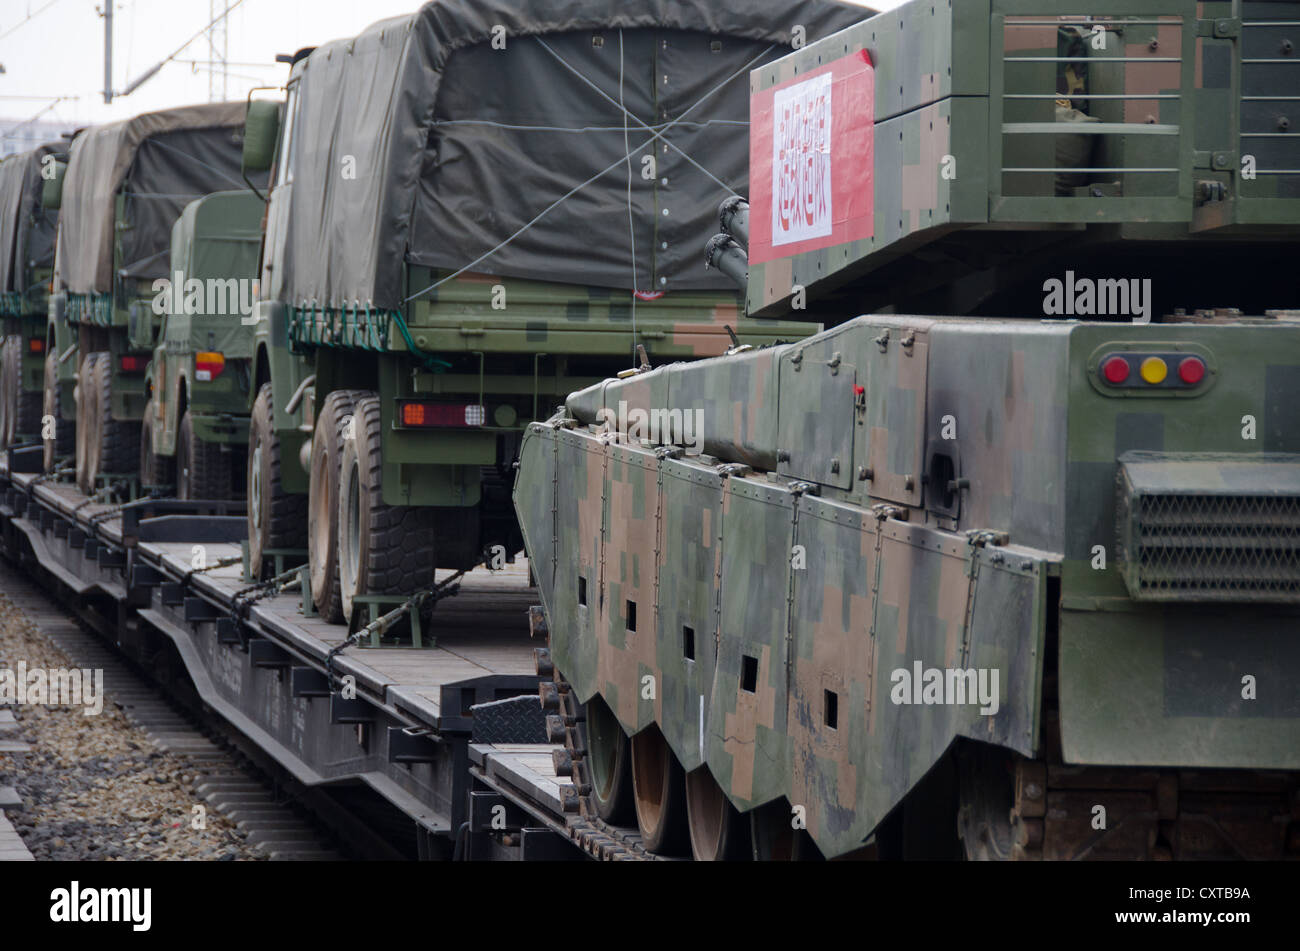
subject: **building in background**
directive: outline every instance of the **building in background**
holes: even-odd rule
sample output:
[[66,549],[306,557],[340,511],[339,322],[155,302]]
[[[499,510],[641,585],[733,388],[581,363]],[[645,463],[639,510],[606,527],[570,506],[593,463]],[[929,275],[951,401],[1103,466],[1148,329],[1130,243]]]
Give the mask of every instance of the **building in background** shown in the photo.
[[55,140],[65,133],[70,133],[77,127],[70,122],[52,121],[27,121],[21,118],[0,118],[0,158],[31,150],[46,142]]

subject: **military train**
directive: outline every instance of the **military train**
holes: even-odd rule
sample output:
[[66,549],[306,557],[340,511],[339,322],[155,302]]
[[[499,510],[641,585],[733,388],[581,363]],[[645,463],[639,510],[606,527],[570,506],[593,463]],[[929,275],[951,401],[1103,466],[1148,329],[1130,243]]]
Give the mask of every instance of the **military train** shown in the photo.
[[[416,822],[420,854],[441,854],[462,824],[483,835],[464,784],[517,809],[486,760],[471,768],[472,711],[517,695],[522,677],[493,636],[435,652],[413,691],[384,674],[357,699],[334,695],[340,652],[368,630],[374,645],[410,635],[460,572],[525,551],[549,642],[536,661],[560,805],[549,825],[605,858],[1279,858],[1300,855],[1300,658],[1290,633],[1300,609],[1300,303],[1286,267],[1300,229],[1300,138],[1293,131],[1300,4],[1291,0],[914,0],[884,14],[827,0],[714,4],[435,0],[350,39],[288,55],[284,98],[172,109],[93,129],[0,164],[0,289],[6,336],[0,368],[0,437],[7,452],[3,545],[43,564],[82,598],[123,590],[116,612],[150,659],[175,649],[203,695],[309,782],[358,781]],[[151,526],[156,542],[244,543],[236,580],[203,582],[140,545],[137,511],[166,511],[172,496],[214,517]],[[249,608],[301,579],[301,615]],[[75,570],[124,574],[95,595]],[[44,474],[18,484],[37,445]]]

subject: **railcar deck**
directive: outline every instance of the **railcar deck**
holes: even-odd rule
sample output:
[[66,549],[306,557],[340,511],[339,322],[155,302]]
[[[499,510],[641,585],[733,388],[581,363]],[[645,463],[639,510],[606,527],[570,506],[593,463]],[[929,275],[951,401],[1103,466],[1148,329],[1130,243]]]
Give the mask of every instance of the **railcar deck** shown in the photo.
[[[533,650],[545,643],[529,636],[528,607],[538,602],[524,557],[497,571],[477,567],[459,580],[459,593],[439,600],[425,626],[426,647],[348,643],[348,629],[304,613],[300,589],[252,599],[242,563],[243,514],[239,507],[147,501],[123,508],[86,498],[76,486],[17,469],[31,467],[12,453],[0,459],[0,526],[5,554],[55,588],[98,632],[160,680],[182,678],[197,700],[223,717],[262,755],[302,786],[338,790],[340,803],[379,802],[390,826],[409,819],[414,831],[413,855],[444,858],[462,833],[487,834],[517,847],[515,857],[558,857],[567,848],[563,801],[545,735]],[[474,707],[518,697],[510,719],[476,722]],[[480,823],[474,806],[505,802],[510,810],[505,831],[486,812]]]

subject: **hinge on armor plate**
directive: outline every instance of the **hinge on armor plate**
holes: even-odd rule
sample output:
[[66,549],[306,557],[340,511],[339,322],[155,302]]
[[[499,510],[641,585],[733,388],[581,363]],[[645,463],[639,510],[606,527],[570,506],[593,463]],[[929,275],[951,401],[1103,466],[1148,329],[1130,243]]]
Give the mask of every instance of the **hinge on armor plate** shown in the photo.
[[806,494],[816,496],[819,494],[820,488],[817,484],[804,481],[794,481],[789,484],[788,488],[791,494],[797,497]]
[[684,455],[684,451],[683,447],[677,446],[661,446],[655,448],[654,453],[657,459],[676,459],[680,458]]
[[880,522],[890,518],[901,521],[907,521],[910,513],[907,509],[887,503],[877,503],[871,506],[871,514]]
[[573,418],[565,417],[550,420],[550,424],[553,429],[558,430],[563,428],[568,429],[574,428],[577,424],[577,420]]
[[881,334],[874,339],[874,341],[882,353],[887,350],[890,337],[890,333],[888,329],[884,329]]
[[1241,35],[1242,21],[1238,18],[1225,17],[1213,19],[1197,19],[1196,24],[1196,33],[1197,37],[1234,38]]
[[915,332],[909,329],[900,342],[905,354],[909,357],[913,355],[913,349],[915,342]]
[[1002,531],[983,529],[972,529],[965,532],[968,544],[977,547],[985,547],[989,545],[1000,546],[1009,543],[1009,533]]
[[732,463],[724,465],[718,468],[718,474],[723,477],[739,476],[743,477],[752,473],[752,468],[748,465]]

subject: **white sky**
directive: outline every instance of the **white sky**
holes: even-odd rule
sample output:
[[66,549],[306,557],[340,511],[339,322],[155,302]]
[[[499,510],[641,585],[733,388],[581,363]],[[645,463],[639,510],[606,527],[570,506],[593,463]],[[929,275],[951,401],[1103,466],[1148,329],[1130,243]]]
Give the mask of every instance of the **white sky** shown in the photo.
[[[0,136],[10,131],[16,123],[36,117],[77,126],[102,123],[153,110],[209,100],[208,40],[202,36],[176,57],[202,63],[172,62],[129,97],[103,104],[104,43],[103,22],[97,11],[104,2],[114,2],[113,84],[118,91],[171,53],[210,21],[209,3],[219,9],[226,0],[0,0],[0,111]],[[253,85],[278,85],[287,75],[287,67],[274,63],[274,55],[356,34],[375,21],[419,9],[419,0],[244,0],[230,15],[227,33],[229,70],[226,99],[242,99]],[[871,7],[890,10],[903,0],[874,0]],[[69,97],[52,105],[50,97]]]

